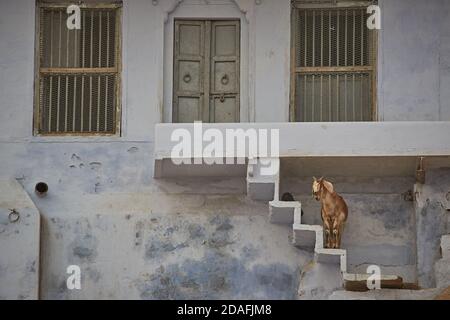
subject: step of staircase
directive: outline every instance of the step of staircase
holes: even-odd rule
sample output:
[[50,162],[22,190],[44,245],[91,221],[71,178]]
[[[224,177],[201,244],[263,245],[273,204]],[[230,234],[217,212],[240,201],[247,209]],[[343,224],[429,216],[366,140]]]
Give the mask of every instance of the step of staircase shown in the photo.
[[339,265],[342,274],[343,273],[347,271],[347,269],[346,250],[342,249],[333,249],[315,248],[315,259],[318,263],[335,264]]
[[288,224],[292,225],[294,222],[295,211],[297,210],[301,213],[301,203],[296,201],[290,202],[275,200],[269,202],[269,219],[271,223],[278,224]]
[[249,159],[247,167],[247,195],[250,199],[258,201],[270,201],[278,199],[279,167],[280,160],[275,158],[263,158],[261,159]]
[[[368,291],[367,282],[372,275],[370,274],[361,274],[343,273],[344,286],[345,290],[350,291],[359,291],[361,292]],[[403,280],[401,277],[394,275],[380,275],[380,285],[381,289],[403,289],[404,285]]]
[[441,255],[443,259],[450,259],[450,235],[445,235],[441,237],[441,243],[440,245]]
[[308,249],[313,250],[322,246],[323,238],[323,230],[322,226],[316,225],[293,224],[293,229],[293,240],[292,238],[293,245],[302,249]]
[[441,236],[441,241],[440,247],[441,255],[441,259],[439,259],[435,262],[434,269],[436,281],[437,288],[446,288],[450,286],[450,234]]

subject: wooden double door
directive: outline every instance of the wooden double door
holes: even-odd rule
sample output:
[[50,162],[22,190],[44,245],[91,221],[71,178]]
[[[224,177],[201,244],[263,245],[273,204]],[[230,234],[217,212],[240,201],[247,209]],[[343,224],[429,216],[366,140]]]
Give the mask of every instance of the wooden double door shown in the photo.
[[239,20],[175,20],[174,51],[174,85],[173,108],[173,122],[183,123],[197,121],[216,123],[231,122],[239,122],[240,104],[240,24]]

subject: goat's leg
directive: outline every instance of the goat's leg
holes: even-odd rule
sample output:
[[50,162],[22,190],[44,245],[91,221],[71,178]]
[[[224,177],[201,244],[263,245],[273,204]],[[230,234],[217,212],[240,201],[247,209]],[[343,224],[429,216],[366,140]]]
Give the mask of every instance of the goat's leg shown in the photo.
[[324,230],[324,235],[325,239],[324,246],[326,248],[332,248],[333,244],[331,231],[327,226]]
[[330,239],[328,248],[334,249],[336,241],[335,242],[336,234],[336,227],[335,223],[336,223],[335,219],[330,218],[330,234],[329,232]]
[[323,246],[324,248],[328,248],[329,244],[330,235],[330,231],[328,227],[327,229],[326,223],[324,220],[323,227]]
[[324,248],[328,248],[329,246],[330,232],[330,228],[329,224],[325,211],[322,206],[321,211],[321,216],[323,223],[323,246]]
[[344,228],[344,222],[341,221],[339,224],[338,228],[337,243],[336,247],[339,248],[341,248],[341,241]]
[[339,228],[338,227],[336,237],[336,241],[335,248],[338,249],[340,248],[341,244],[341,233]]
[[332,248],[336,249],[340,248],[340,234],[341,234],[340,230],[341,222],[339,218],[339,217],[334,218],[332,225],[333,227],[332,231],[333,241],[333,243]]

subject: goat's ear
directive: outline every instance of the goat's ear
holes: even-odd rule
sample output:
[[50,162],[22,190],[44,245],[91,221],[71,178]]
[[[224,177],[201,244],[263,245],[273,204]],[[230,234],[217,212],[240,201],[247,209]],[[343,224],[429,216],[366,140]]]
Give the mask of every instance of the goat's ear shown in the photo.
[[317,182],[317,178],[314,176],[313,177],[313,181],[316,182]]
[[323,183],[324,187],[326,188],[328,192],[333,193],[334,193],[334,187],[332,183],[328,181],[324,180]]

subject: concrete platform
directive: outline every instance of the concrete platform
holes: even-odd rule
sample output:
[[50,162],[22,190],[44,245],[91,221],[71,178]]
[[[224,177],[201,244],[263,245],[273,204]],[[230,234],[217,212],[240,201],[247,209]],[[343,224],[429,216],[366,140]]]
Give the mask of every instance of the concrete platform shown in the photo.
[[[367,286],[367,282],[372,274],[357,274],[343,273],[344,286],[347,291],[357,291],[364,292],[369,290]],[[380,275],[380,285],[382,289],[403,289],[403,280],[401,277],[393,275]]]
[[329,300],[431,300],[435,299],[438,294],[439,296],[440,290],[438,289],[416,290],[380,289],[382,290],[373,290],[365,292],[353,292],[341,290],[339,291],[335,291],[329,298]]
[[[252,130],[278,131],[279,137],[278,158],[316,158],[346,157],[369,158],[373,157],[396,158],[396,172],[400,168],[414,164],[418,155],[426,157],[448,157],[450,153],[450,143],[447,138],[450,134],[450,122],[400,122],[358,122],[278,123],[202,123],[202,130],[214,129],[219,131],[226,141],[227,131],[234,132],[238,130],[245,132]],[[210,176],[219,175],[233,175],[241,173],[243,168],[232,168],[233,165],[221,165],[205,167],[197,165],[200,169],[189,165],[172,166],[163,159],[174,159],[172,151],[179,142],[171,140],[172,132],[177,129],[182,129],[190,133],[190,137],[195,137],[194,127],[193,123],[161,123],[155,125],[154,175],[161,178],[186,175],[193,176],[206,174]],[[223,150],[217,154],[226,155],[226,143],[223,143]],[[210,142],[202,140],[202,151]],[[251,157],[267,157],[268,155],[259,153]],[[249,159],[249,151],[246,149],[244,157]],[[423,139],[423,132],[427,132],[427,139]],[[431,166],[431,161],[427,159],[427,165]],[[350,169],[347,174],[352,174]],[[341,141],[346,143],[335,143]]]

